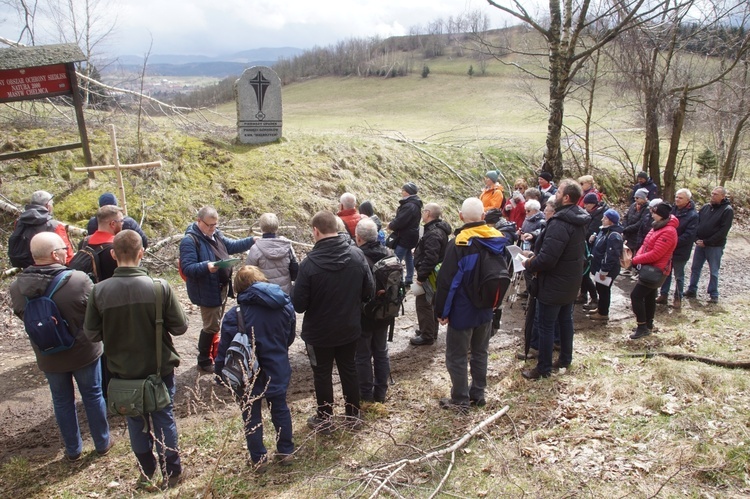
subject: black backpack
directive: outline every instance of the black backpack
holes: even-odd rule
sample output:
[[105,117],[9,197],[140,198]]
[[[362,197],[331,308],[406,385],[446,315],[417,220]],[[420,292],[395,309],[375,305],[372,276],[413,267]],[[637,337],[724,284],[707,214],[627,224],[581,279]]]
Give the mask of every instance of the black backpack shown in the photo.
[[375,296],[368,302],[363,305],[363,315],[370,319],[378,320],[395,318],[399,315],[399,311],[403,312],[403,303],[406,293],[403,277],[403,263],[394,255],[383,257],[372,266],[372,273],[375,283]]
[[54,221],[48,220],[45,224],[29,225],[18,221],[8,241],[8,254],[11,265],[24,269],[34,264],[30,249],[30,240],[37,234],[41,232],[53,232],[55,227]]
[[236,306],[238,331],[233,338],[225,354],[225,362],[222,371],[222,377],[232,391],[236,393],[243,393],[248,386],[251,386],[259,370],[259,366],[250,337],[252,328],[249,335],[245,327],[243,314],[240,306]]
[[26,298],[27,302],[24,311],[24,326],[29,337],[43,355],[49,355],[70,349],[75,344],[75,338],[70,332],[68,325],[62,316],[56,304],[51,298],[60,287],[65,284],[73,272],[69,270],[58,273],[50,283],[47,288],[44,295],[32,299]]
[[493,253],[479,243],[479,251],[476,264],[472,272],[471,284],[468,288],[467,293],[470,300],[475,307],[480,309],[495,308],[501,303],[509,287],[511,282],[507,258],[504,251],[497,254]]
[[102,244],[95,247],[88,246],[88,238],[83,241],[82,248],[77,251],[68,265],[69,268],[82,271],[95,283],[101,282],[101,263],[100,254],[104,251],[109,251],[112,247],[111,243]]

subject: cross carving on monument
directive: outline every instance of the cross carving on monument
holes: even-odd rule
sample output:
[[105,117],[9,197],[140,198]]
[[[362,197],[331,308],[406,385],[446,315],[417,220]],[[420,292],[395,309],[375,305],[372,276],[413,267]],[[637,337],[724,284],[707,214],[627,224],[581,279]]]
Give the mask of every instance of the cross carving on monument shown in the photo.
[[127,204],[122,175],[122,170],[137,169],[161,167],[163,162],[159,161],[144,163],[120,165],[114,125],[109,125],[111,139],[113,151],[114,164],[110,165],[86,167],[81,167],[73,168],[74,171],[83,172],[90,172],[110,170],[115,170],[117,175],[117,179],[120,192],[121,207],[123,210],[123,215],[127,217]]

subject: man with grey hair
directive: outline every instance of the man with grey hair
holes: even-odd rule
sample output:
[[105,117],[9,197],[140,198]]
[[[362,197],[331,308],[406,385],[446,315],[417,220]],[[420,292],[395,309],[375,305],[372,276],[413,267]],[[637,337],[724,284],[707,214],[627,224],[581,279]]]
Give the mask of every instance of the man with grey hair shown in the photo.
[[277,234],[279,223],[277,216],[273,213],[263,213],[259,220],[262,237],[256,240],[248,252],[246,264],[256,266],[261,269],[268,281],[279,285],[285,293],[291,296],[293,283],[297,276],[299,265],[290,240]]
[[680,309],[684,288],[685,267],[690,257],[698,225],[698,214],[692,199],[692,194],[689,189],[683,188],[676,191],[674,205],[671,213],[676,216],[679,222],[677,229],[678,239],[677,245],[672,256],[672,271],[663,284],[660,291],[660,295],[656,300],[656,304],[667,304],[673,274],[675,279],[675,290],[672,304],[675,309]]
[[415,281],[426,291],[415,296],[415,305],[418,322],[418,328],[414,337],[410,338],[410,343],[415,346],[432,345],[437,339],[439,326],[434,307],[434,300],[436,281],[436,274],[435,267],[443,261],[448,243],[448,239],[452,231],[451,226],[441,219],[442,213],[442,207],[435,203],[427,203],[422,211],[423,234],[418,242],[414,252],[414,264],[416,275]]
[[12,265],[23,269],[35,263],[30,250],[30,242],[34,235],[41,232],[53,232],[59,235],[63,241],[66,252],[65,265],[73,258],[74,250],[67,234],[66,226],[52,218],[53,206],[53,195],[46,191],[40,190],[33,193],[30,200],[16,222],[14,229],[8,241],[8,255]]
[[[390,372],[390,363],[388,354],[387,331],[392,319],[373,319],[362,313],[361,318],[362,333],[358,341],[355,358],[357,370],[361,400],[365,402],[385,402]],[[364,218],[357,225],[355,233],[355,242],[364,255],[371,271],[375,263],[382,259],[394,255],[393,251],[378,243],[378,233],[377,226],[374,221],[368,218]]]
[[222,260],[228,259],[230,255],[246,251],[252,247],[255,241],[253,236],[235,240],[226,238],[218,229],[219,215],[214,207],[204,206],[198,210],[195,222],[189,225],[180,244],[180,268],[186,279],[186,284],[189,300],[200,308],[203,326],[199,336],[197,361],[199,373],[214,373],[213,361],[218,351],[218,335],[227,297],[232,295],[232,266],[226,267],[218,263]]
[[51,296],[75,341],[69,349],[50,354],[44,354],[37,345],[31,342],[38,368],[46,375],[51,393],[54,412],[64,445],[66,459],[76,461],[81,457],[83,446],[77,413],[73,384],[74,378],[86,413],[90,431],[97,453],[102,456],[108,453],[112,445],[103,395],[100,362],[103,346],[99,343],[92,343],[84,333],[83,325],[87,303],[93,284],[86,274],[79,271],[68,271],[65,266],[66,250],[65,244],[58,234],[51,232],[42,232],[31,238],[30,247],[35,263],[24,270],[10,286],[10,293],[13,311],[22,320],[29,300],[50,293],[53,280],[59,279],[58,290]]
[[727,198],[727,192],[723,186],[717,186],[712,190],[710,202],[703,205],[698,214],[698,225],[696,233],[696,242],[691,269],[690,283],[687,291],[684,296],[696,298],[698,284],[704,263],[708,260],[710,276],[707,290],[710,296],[709,303],[718,303],[718,283],[721,260],[729,231],[733,222],[733,210]]
[[[465,224],[456,231],[456,237],[448,244],[440,271],[437,277],[435,309],[440,324],[448,326],[446,337],[446,367],[452,380],[450,398],[439,399],[440,408],[453,410],[464,414],[472,404],[478,407],[486,405],[485,395],[488,354],[493,308],[478,308],[471,299],[472,291],[468,288],[474,281],[469,275],[475,272],[482,251],[488,251],[494,255],[502,255],[507,239],[503,234],[483,221],[484,209],[481,199],[469,198],[463,202],[459,217]],[[467,362],[470,351],[471,386],[468,381]]]
[[362,217],[357,210],[357,202],[354,194],[347,192],[340,197],[339,211],[337,212],[337,216],[345,223],[346,230],[353,239],[355,236],[355,232],[357,224]]

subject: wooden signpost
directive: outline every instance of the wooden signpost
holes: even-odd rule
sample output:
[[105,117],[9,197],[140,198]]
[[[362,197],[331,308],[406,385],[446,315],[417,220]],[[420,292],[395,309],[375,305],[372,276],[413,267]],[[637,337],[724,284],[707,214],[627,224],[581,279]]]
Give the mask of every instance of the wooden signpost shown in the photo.
[[116,138],[115,125],[109,125],[113,154],[113,165],[81,167],[73,168],[74,171],[91,173],[96,171],[115,170],[117,175],[117,180],[120,192],[121,207],[123,210],[124,217],[128,215],[127,210],[127,204],[126,197],[122,175],[122,170],[139,169],[161,167],[163,162],[159,161],[145,163],[131,164],[120,164],[119,159],[119,155]]
[[[78,45],[72,44],[53,45],[0,49],[0,103],[4,103],[68,95],[72,96],[81,142],[46,147],[23,151],[0,154],[0,160],[32,157],[42,154],[79,148],[83,149],[84,161],[87,166],[93,165],[86,129],[81,98],[77,82],[74,62],[86,60]],[[88,175],[93,179],[93,171]]]

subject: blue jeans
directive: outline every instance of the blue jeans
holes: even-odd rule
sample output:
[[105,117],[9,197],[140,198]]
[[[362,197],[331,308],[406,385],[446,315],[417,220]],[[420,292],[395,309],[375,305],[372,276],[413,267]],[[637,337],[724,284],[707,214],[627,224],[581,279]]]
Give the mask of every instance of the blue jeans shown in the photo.
[[[539,350],[539,310],[537,306],[535,306],[534,311],[534,320],[532,324],[532,332],[530,342],[530,348],[534,349]],[[554,333],[553,344],[557,344],[560,343],[560,327],[559,322],[556,321],[554,327]]]
[[[136,456],[143,472],[147,476],[152,477],[156,468],[156,461],[153,454],[153,448],[155,443],[161,471],[164,477],[180,475],[182,471],[178,445],[178,435],[173,413],[173,403],[163,409],[144,417],[126,417],[130,439],[131,447]],[[172,402],[175,394],[174,374],[161,377],[168,388]]]
[[552,369],[552,361],[555,325],[559,321],[560,341],[560,350],[559,363],[563,366],[568,366],[572,361],[574,327],[573,322],[573,304],[559,305],[545,304],[537,299],[537,308],[539,323],[539,347],[538,362],[536,368],[541,374],[549,374]]
[[[486,386],[488,355],[488,348],[491,330],[491,321],[475,327],[466,329],[455,329],[449,323],[446,336],[446,366],[451,379],[451,403],[468,407],[471,400],[483,400]],[[470,387],[468,382],[467,361],[470,350],[469,368],[472,380]]]
[[662,286],[660,292],[661,295],[668,295],[671,287],[672,275],[674,275],[675,281],[675,297],[679,297],[680,299],[683,297],[684,289],[685,267],[688,261],[674,261],[672,271],[667,277]]
[[711,298],[719,298],[718,283],[720,266],[724,248],[722,247],[702,247],[696,246],[693,255],[693,262],[691,268],[691,276],[688,291],[697,292],[697,289],[701,271],[705,262],[708,261],[710,276],[707,290]]
[[362,333],[358,341],[355,357],[361,400],[368,401],[384,402],[388,387],[388,380],[390,373],[390,365],[387,340],[388,321],[380,325],[367,329],[363,328]]
[[77,415],[75,399],[74,378],[78,387],[87,417],[89,427],[96,450],[101,452],[105,450],[109,444],[110,438],[106,406],[102,391],[100,362],[98,359],[89,365],[71,372],[59,373],[45,372],[52,396],[54,412],[63,439],[66,454],[71,457],[81,454],[83,447]]
[[405,262],[406,272],[405,282],[409,283],[413,282],[414,267],[413,256],[412,250],[406,248],[402,246],[396,246],[394,251],[398,259]]
[[[247,447],[253,462],[257,463],[268,453],[263,441],[262,398],[256,398],[251,404],[241,403]],[[286,393],[272,397],[265,397],[271,414],[271,419],[276,431],[277,453],[282,454],[292,454],[294,450],[291,414],[286,399]]]

